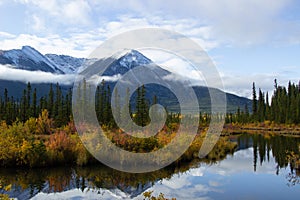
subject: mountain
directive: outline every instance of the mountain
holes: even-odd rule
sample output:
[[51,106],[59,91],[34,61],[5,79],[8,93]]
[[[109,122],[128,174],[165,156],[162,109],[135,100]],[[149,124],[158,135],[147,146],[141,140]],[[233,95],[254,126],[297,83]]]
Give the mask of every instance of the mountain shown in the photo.
[[[140,77],[146,79],[147,73],[144,73],[151,68],[149,72],[159,75],[159,77],[166,77],[172,73],[162,68],[149,59],[139,52],[135,50],[129,50],[124,53],[120,55],[114,56],[108,58],[102,59],[89,66],[88,70],[82,72],[88,75],[93,75],[99,73],[99,69],[104,66],[109,65],[105,71],[100,73],[104,76],[122,75],[138,66],[144,69],[134,73],[131,80],[133,82],[139,82]],[[146,98],[151,101],[155,95],[159,98],[157,100],[159,104],[160,104],[167,108],[170,111],[176,112],[180,110],[179,102],[175,95],[167,88],[156,84],[148,84],[145,86],[146,90]],[[203,112],[210,112],[211,106],[210,92],[216,96],[220,96],[224,94],[224,92],[218,89],[214,88],[210,88],[203,86],[192,86],[193,89],[199,101],[200,110]],[[249,110],[252,106],[252,100],[232,94],[228,93],[225,93],[227,101],[227,112],[236,112],[239,106],[242,111],[244,108],[246,104]],[[135,106],[135,100],[137,96],[137,93],[134,93],[131,98],[131,102],[133,109]],[[115,82],[107,82],[110,86],[111,89],[115,86]],[[175,80],[176,84],[184,84]]]
[[44,55],[35,49],[29,46],[24,46],[20,49],[16,49],[4,51],[2,49],[0,52],[0,64],[5,65],[11,66],[12,68],[33,71],[40,71],[53,73],[58,74],[65,74],[76,73],[78,69],[83,63],[85,59],[81,58],[76,58],[69,56],[62,55],[48,54]]
[[126,52],[124,53],[126,54],[119,56],[121,55],[119,55],[114,58],[116,60],[112,62],[108,68],[103,74],[105,76],[112,76],[117,74],[121,74],[122,75],[129,71],[130,70],[138,66],[144,65],[148,65],[153,63],[152,61],[139,52],[135,50],[130,50]]
[[86,59],[82,58],[77,58],[65,55],[47,54],[44,56],[47,58],[55,64],[57,68],[58,68],[66,74],[72,74],[77,72],[78,70],[83,64]]
[[[0,51],[0,64],[9,66],[15,69],[21,69],[31,71],[40,71],[63,75],[66,74],[75,74],[87,59],[81,58],[77,58],[65,55],[48,54],[44,55],[33,48],[29,46],[25,46],[20,49],[16,49],[4,51]],[[99,73],[99,69],[108,63],[110,64],[106,70],[101,75],[108,76],[122,75],[130,70],[138,66],[142,66],[146,70],[152,67],[151,71],[161,76],[167,76],[170,72],[162,68],[138,51],[134,50],[128,50],[120,54],[94,62],[89,68],[89,73],[94,74]],[[158,98],[158,103],[162,104],[172,111],[173,109],[175,111],[179,109],[179,104],[175,95],[166,88],[155,84],[146,85],[146,97],[150,100],[155,94]],[[209,91],[219,94],[224,93],[221,90],[213,88],[208,89],[207,87],[199,86],[194,86],[193,88],[197,97],[198,97],[200,109],[206,112],[210,110],[210,96]],[[0,80],[0,95],[3,95],[4,88],[8,88],[9,93],[17,98],[21,97],[24,88],[26,88],[26,83],[18,82],[14,81]],[[252,107],[251,100],[231,94],[226,93],[227,101],[227,108],[228,112],[235,112],[239,106],[242,110],[247,103],[249,110]],[[37,87],[39,96],[46,95],[50,84],[32,84],[32,88]],[[63,85],[62,87],[64,91],[73,86],[69,85]],[[134,102],[137,93],[133,93],[132,102]],[[115,82],[108,82],[113,89]],[[138,76],[142,77],[146,75],[142,72]],[[138,81],[138,78],[134,77],[134,81]]]

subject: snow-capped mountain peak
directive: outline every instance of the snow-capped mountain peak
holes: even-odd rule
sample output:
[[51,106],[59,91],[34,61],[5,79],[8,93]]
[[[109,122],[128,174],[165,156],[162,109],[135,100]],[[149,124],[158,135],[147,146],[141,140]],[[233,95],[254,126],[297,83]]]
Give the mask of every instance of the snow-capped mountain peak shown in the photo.
[[0,51],[0,64],[8,65],[13,68],[26,70],[33,71],[41,71],[59,74],[70,74],[75,73],[82,64],[84,60],[83,58],[76,58],[69,56],[50,54],[44,55],[32,47],[30,46],[24,46],[20,49],[15,49],[3,51]]
[[55,64],[56,63],[51,62],[48,58],[43,55],[35,49],[29,46],[23,46],[21,50],[26,56],[32,60],[37,63],[44,63],[51,67],[55,73],[61,73],[62,70],[59,69]]
[[152,63],[152,61],[139,52],[135,50],[129,50],[125,55],[118,59],[119,60],[119,64],[124,67],[128,69],[130,69],[136,66],[137,65],[144,65]]
[[[24,46],[20,49],[14,49],[10,50],[0,51],[0,64],[8,65],[13,68],[26,70],[33,71],[41,71],[53,73],[58,74],[73,74],[78,72],[83,65],[87,65],[89,60],[82,58],[77,58],[65,55],[49,54],[42,54],[31,46]],[[114,59],[114,61],[109,68],[106,74],[107,75],[125,74],[129,70],[135,67],[142,65],[152,64],[153,62],[138,51],[130,49],[126,49],[120,53],[114,55],[110,57]]]
[[130,70],[136,67],[144,65],[153,64],[154,64],[151,60],[138,51],[134,50],[129,50],[127,49],[121,52],[122,53],[118,52],[109,58],[106,59],[114,59],[114,60],[106,70],[103,75],[110,76],[111,76],[119,74],[123,75],[124,74]]
[[86,59],[82,58],[77,58],[65,55],[47,54],[44,56],[47,57],[51,62],[55,63],[56,67],[63,71],[66,74],[72,74],[78,72],[79,69],[82,65]]

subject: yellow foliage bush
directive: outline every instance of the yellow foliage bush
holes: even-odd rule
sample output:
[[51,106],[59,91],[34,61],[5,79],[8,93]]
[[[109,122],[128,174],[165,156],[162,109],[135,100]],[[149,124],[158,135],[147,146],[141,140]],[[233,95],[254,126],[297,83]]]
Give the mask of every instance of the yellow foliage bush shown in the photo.
[[52,133],[52,129],[53,123],[52,119],[49,118],[49,115],[47,110],[43,110],[42,112],[37,119],[36,132],[38,134],[50,134]]
[[26,132],[27,130],[29,134],[36,134],[37,126],[37,119],[35,118],[31,118],[33,117],[30,118],[26,121],[24,125],[26,130]]
[[20,122],[16,122],[1,131],[0,135],[1,139],[0,142],[0,165],[6,165],[10,166],[12,165],[16,165],[16,162],[20,162],[21,160],[20,153],[20,148],[23,144],[23,140],[25,140],[29,137],[24,129],[23,125],[24,124]]

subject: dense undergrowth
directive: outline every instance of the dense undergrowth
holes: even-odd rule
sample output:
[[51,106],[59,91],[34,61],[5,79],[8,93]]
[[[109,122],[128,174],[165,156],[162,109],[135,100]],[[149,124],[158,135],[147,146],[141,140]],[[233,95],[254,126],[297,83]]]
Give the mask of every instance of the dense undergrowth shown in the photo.
[[[47,109],[37,118],[30,118],[25,123],[17,121],[11,125],[7,125],[4,121],[0,125],[0,166],[5,167],[16,167],[20,166],[33,167],[44,167],[64,165],[77,165],[81,166],[97,162],[96,159],[91,156],[82,143],[81,139],[88,140],[93,138],[79,138],[73,123],[71,122],[60,128],[53,128],[52,121],[48,116]],[[113,131],[108,131],[107,135],[111,140],[115,144],[126,150],[134,152],[150,152],[161,148],[168,144],[176,134],[172,129],[165,129],[154,137],[147,138],[143,139],[131,137],[117,130]],[[218,160],[218,157],[226,156],[226,153],[233,152],[235,145],[223,138],[219,141],[212,152],[206,157],[212,160]],[[199,133],[195,138],[189,149],[176,161],[187,161],[198,158],[198,152],[202,144],[204,137],[204,133]]]

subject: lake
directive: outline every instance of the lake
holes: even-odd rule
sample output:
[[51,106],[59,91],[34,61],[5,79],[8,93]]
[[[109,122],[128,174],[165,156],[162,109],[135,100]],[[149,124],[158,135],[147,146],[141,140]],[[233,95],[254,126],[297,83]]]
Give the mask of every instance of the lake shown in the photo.
[[0,169],[0,183],[10,183],[9,191],[0,190],[3,193],[9,194],[10,197],[21,199],[77,199],[143,199],[143,192],[148,191],[154,191],[155,196],[161,192],[168,198],[174,197],[179,200],[200,199],[300,199],[300,170],[295,170],[286,157],[292,151],[299,155],[300,138],[295,137],[277,136],[265,136],[257,134],[242,134],[235,136],[230,136],[229,140],[238,143],[237,148],[233,154],[229,154],[222,160],[195,160],[189,163],[180,164],[176,164],[154,172],[143,174],[132,174],[120,172],[101,165],[85,167],[64,167],[47,169],[43,168],[27,170],[21,169]]

